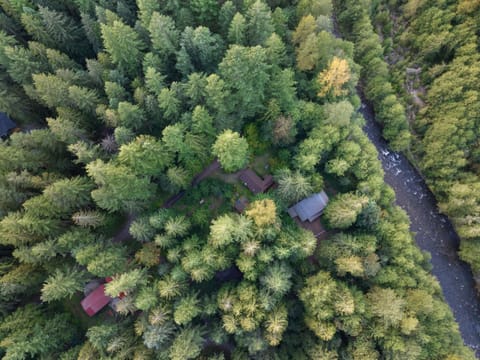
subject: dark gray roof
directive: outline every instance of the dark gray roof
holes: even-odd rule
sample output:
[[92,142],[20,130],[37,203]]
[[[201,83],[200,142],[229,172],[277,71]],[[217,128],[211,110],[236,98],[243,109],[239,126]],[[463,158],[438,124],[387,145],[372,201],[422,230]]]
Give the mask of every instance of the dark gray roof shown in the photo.
[[0,137],[2,137],[7,136],[10,130],[16,127],[16,124],[8,117],[6,113],[4,113],[0,112]]
[[323,191],[322,191],[300,201],[300,202],[288,209],[288,213],[292,218],[299,217],[301,221],[307,220],[311,222],[320,216],[322,212],[328,203],[329,200],[327,194]]

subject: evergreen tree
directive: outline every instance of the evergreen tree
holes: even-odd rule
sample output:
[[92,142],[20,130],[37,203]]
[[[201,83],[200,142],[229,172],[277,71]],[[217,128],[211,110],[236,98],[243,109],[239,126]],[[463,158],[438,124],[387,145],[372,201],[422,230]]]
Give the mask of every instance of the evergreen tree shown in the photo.
[[267,4],[260,0],[257,0],[251,5],[247,11],[247,16],[248,24],[247,31],[248,41],[251,46],[259,45],[263,45],[273,32],[274,28],[271,12]]
[[239,134],[230,130],[227,130],[218,136],[212,148],[213,154],[218,157],[223,169],[228,172],[233,172],[241,169],[248,163],[248,142],[243,138],[241,138]]
[[228,39],[231,44],[244,45],[246,44],[246,21],[243,15],[237,12],[233,17],[229,26],[228,33]]
[[110,56],[113,62],[119,66],[120,70],[124,71],[126,75],[133,77],[138,73],[141,62],[144,45],[135,30],[130,27],[119,20],[114,20],[112,24],[101,24],[101,33],[105,49]]
[[114,277],[112,281],[108,283],[105,287],[105,293],[110,296],[114,297],[118,296],[122,292],[127,294],[133,291],[138,287],[142,285],[146,284],[147,280],[145,274],[141,269],[135,269],[130,271]]
[[4,334],[0,345],[5,351],[5,359],[17,359],[29,357],[56,357],[64,348],[71,343],[76,335],[76,329],[69,321],[69,317],[65,314],[46,314],[41,307],[33,305],[28,305],[18,309],[3,320],[0,326],[0,331]]
[[355,223],[357,217],[361,212],[363,208],[368,202],[368,198],[364,196],[361,196],[349,193],[344,193],[332,199],[325,210],[325,217],[331,227],[343,229],[347,228]]
[[232,97],[228,100],[232,102],[232,108],[237,109],[238,118],[243,119],[253,116],[263,109],[263,102],[265,98],[266,87],[270,77],[268,72],[270,67],[267,62],[266,50],[258,46],[249,48],[237,45],[233,45],[229,49],[219,66],[219,72],[225,82],[226,89],[231,89]]
[[100,207],[109,211],[117,211],[123,209],[138,209],[142,207],[149,198],[153,195],[154,187],[150,182],[148,178],[138,177],[133,174],[124,166],[116,166],[109,163],[105,163],[101,160],[97,160],[87,165],[87,171],[90,177],[94,179],[99,188],[92,191],[91,196]]
[[75,292],[83,290],[83,286],[85,282],[85,273],[77,269],[69,268],[62,270],[58,270],[52,275],[48,277],[42,288],[42,295],[41,297],[42,301],[51,302],[51,301],[60,300],[68,297],[71,298]]

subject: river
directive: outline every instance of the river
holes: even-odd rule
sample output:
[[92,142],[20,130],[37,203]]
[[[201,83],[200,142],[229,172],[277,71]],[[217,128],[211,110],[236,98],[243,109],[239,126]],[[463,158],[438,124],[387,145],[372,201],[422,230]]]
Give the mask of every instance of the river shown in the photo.
[[411,231],[415,233],[415,241],[421,249],[427,251],[431,254],[432,272],[438,279],[443,290],[443,294],[453,313],[458,324],[465,344],[475,350],[478,359],[480,356],[480,304],[474,286],[473,276],[467,264],[460,260],[457,254],[459,243],[459,238],[448,218],[438,212],[436,201],[433,195],[427,187],[423,179],[416,170],[403,155],[390,151],[381,135],[380,126],[374,122],[374,115],[372,109],[369,105],[362,103],[361,111],[366,121],[364,130],[371,141],[376,147],[385,173],[385,180],[394,190],[396,194],[396,203],[408,213],[411,223]]

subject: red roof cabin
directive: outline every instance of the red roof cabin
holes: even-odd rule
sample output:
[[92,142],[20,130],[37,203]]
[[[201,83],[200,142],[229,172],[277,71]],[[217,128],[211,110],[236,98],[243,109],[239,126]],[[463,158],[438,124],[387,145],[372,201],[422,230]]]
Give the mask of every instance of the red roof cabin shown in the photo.
[[93,316],[106,306],[106,305],[113,299],[105,294],[105,286],[106,285],[102,284],[93,291],[86,297],[80,302],[84,310],[89,316]]

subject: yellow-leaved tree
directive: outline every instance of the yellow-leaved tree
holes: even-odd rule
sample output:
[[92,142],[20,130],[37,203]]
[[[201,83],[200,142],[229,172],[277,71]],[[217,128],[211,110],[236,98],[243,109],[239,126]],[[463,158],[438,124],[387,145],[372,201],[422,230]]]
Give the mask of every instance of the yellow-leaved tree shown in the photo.
[[320,97],[324,97],[330,94],[335,97],[340,96],[346,94],[347,90],[343,89],[343,86],[350,80],[351,76],[350,70],[347,60],[336,57],[333,57],[327,68],[320,72],[317,78],[317,82],[320,86],[320,90],[317,95]]
[[273,200],[269,199],[259,200],[255,201],[250,205],[248,210],[245,212],[248,217],[252,218],[256,225],[260,227],[274,224],[276,221],[276,206]]

